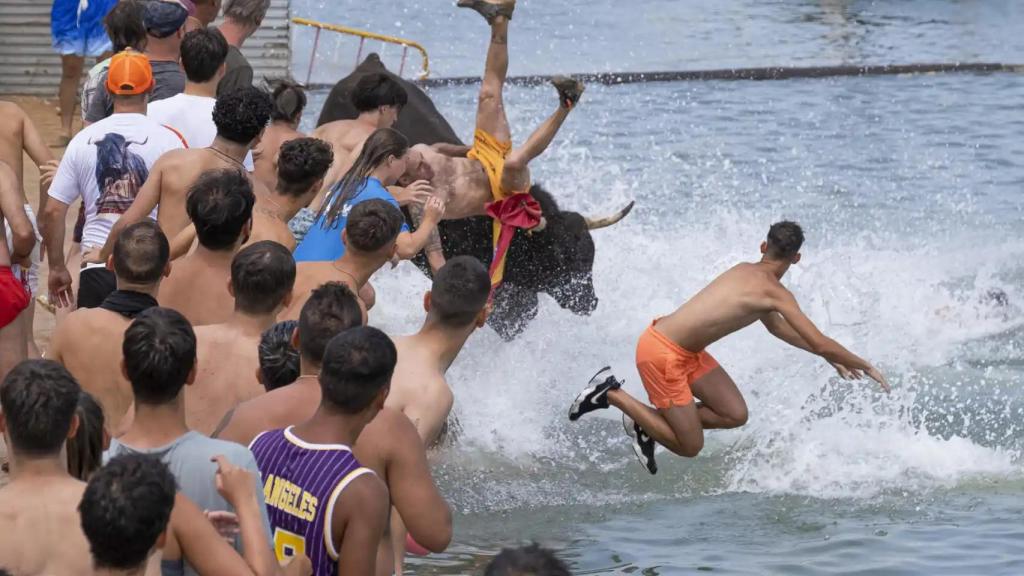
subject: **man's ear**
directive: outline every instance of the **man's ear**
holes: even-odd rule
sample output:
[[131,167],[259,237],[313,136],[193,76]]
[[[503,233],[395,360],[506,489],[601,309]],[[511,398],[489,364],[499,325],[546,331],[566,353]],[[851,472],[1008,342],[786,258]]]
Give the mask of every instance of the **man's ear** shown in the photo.
[[[6,419],[3,413],[0,411],[0,434],[6,434],[7,430]],[[7,447],[8,453],[11,449],[9,443],[8,442]]]
[[66,438],[70,439],[76,436],[80,426],[81,422],[78,414],[77,413],[73,415],[68,432]]
[[486,322],[491,312],[491,305],[487,304],[478,314],[475,322],[476,328],[483,328],[486,324]]
[[112,272],[116,271],[115,270],[114,263],[114,257],[112,253],[110,256],[109,255],[105,264],[106,269]]
[[229,278],[226,282],[227,289],[232,298],[235,298],[235,294],[232,280]]
[[120,362],[120,370],[122,375],[125,379],[130,381],[127,371],[125,360],[122,358]]
[[424,311],[429,313],[431,309],[432,305],[432,296],[431,291],[427,291],[424,295],[423,304]]
[[760,246],[760,253],[763,255],[767,253],[767,247],[768,249],[767,242],[763,241]]
[[[310,199],[314,198],[319,192],[321,188],[323,188],[325,180],[325,177],[322,177],[314,182],[310,187],[307,193],[310,197]],[[307,205],[308,208],[308,202]]]
[[281,302],[280,306],[282,310],[287,309],[292,303],[294,299],[294,290],[290,290],[284,297]]
[[374,403],[375,412],[378,412],[384,408],[387,399],[390,393],[390,384],[384,387],[379,391]]
[[343,244],[346,248],[347,251],[348,247],[347,230],[348,229],[343,229],[342,232],[341,239]]
[[165,548],[167,541],[167,533],[170,528],[168,525],[168,528],[160,534],[154,546],[155,550],[162,550]]
[[162,277],[166,278],[170,276],[172,269],[172,264],[169,260],[164,268],[163,272]]
[[266,382],[264,382],[264,377],[261,369],[258,365],[255,371],[255,376],[258,383],[266,389]]
[[290,339],[290,342],[293,348],[300,351],[300,341],[299,330],[297,326],[293,331],[292,335]]
[[792,260],[792,264],[795,265],[800,262],[802,255],[801,253],[797,253],[793,258]]
[[197,376],[198,362],[198,358],[193,364],[187,377],[185,384],[190,385],[194,384]]

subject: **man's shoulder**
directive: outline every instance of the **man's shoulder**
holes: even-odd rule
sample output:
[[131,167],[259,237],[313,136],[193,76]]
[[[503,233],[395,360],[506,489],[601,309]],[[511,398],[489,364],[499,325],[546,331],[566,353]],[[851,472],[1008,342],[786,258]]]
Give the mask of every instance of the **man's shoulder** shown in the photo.
[[123,332],[124,327],[131,322],[123,316],[113,311],[101,308],[88,308],[73,311],[58,326],[57,331],[64,334],[81,330],[87,330],[91,332],[96,329],[112,332]]

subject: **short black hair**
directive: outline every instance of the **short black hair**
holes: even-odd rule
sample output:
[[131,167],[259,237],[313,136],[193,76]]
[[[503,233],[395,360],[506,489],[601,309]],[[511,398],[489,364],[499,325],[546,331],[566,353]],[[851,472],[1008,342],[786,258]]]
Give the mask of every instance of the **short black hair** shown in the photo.
[[397,360],[397,352],[394,344],[388,336],[377,328],[360,326],[345,331],[331,339],[326,348],[319,378],[324,403],[344,414],[356,414],[366,409],[382,389],[389,387]]
[[144,220],[131,225],[124,229],[117,238],[113,250],[113,259],[115,275],[120,279],[126,282],[143,285],[155,284],[162,277],[170,256],[169,242],[157,223],[149,220]]
[[82,529],[89,543],[94,565],[98,569],[129,570],[143,566],[161,535],[167,528],[175,502],[176,488],[175,479],[164,463],[154,456],[141,454],[126,454],[113,458],[90,478],[78,507]]
[[66,440],[68,471],[70,475],[82,481],[87,481],[94,471],[100,468],[102,464],[105,419],[102,408],[92,395],[83,390],[80,394],[75,413],[79,416],[79,426],[75,436]]
[[155,405],[165,404],[177,398],[196,362],[196,338],[192,327],[188,320],[178,312],[169,308],[154,307],[143,312],[135,318],[125,332],[122,348],[126,373],[132,387],[136,403]]
[[370,199],[356,204],[351,210],[345,226],[345,231],[349,247],[364,253],[372,253],[394,243],[399,234],[404,223],[404,218],[400,210],[383,199]]
[[537,544],[533,544],[515,549],[507,548],[502,550],[491,562],[485,570],[485,576],[571,576],[571,573],[566,565],[550,550],[542,548]]
[[263,384],[267,392],[294,383],[300,375],[300,360],[298,351],[292,344],[293,335],[299,324],[297,320],[286,320],[272,326],[262,333],[258,349],[258,355]]
[[217,72],[224,63],[228,53],[228,44],[222,33],[217,28],[209,27],[201,27],[186,34],[183,39],[180,48],[181,63],[188,81],[195,83],[205,83],[213,79]]
[[251,181],[240,169],[220,169],[204,172],[190,188],[186,202],[186,210],[195,227],[197,236],[201,245],[211,250],[225,250],[233,248],[246,224],[251,221],[255,198]]
[[324,178],[334,160],[334,155],[330,144],[315,138],[299,138],[283,143],[279,152],[277,173],[278,177],[277,192],[283,194],[294,197],[299,197],[308,192],[313,184]]
[[301,117],[307,102],[307,97],[301,85],[287,80],[278,80],[273,84],[271,96],[273,103],[273,107],[270,118],[275,121],[297,122]]
[[231,283],[234,294],[236,310],[251,315],[270,313],[282,303],[286,296],[292,292],[296,276],[296,264],[290,251],[281,244],[271,241],[260,241],[247,246],[236,254],[231,265]]
[[339,282],[331,282],[314,289],[301,310],[299,321],[299,349],[303,357],[318,364],[322,362],[328,342],[339,333],[362,324],[362,311],[357,297],[347,285]]
[[358,112],[372,111],[382,106],[395,106],[402,109],[408,102],[408,95],[404,87],[397,81],[385,73],[372,73],[364,76],[357,81],[350,95],[350,100]]
[[767,240],[768,249],[767,252],[769,257],[782,259],[791,258],[798,254],[804,241],[804,235],[802,229],[799,224],[791,221],[781,221],[772,225],[768,233]]
[[143,20],[143,4],[135,0],[122,0],[114,5],[104,18],[103,23],[112,44],[112,50],[115,54],[131,48],[138,52],[143,52],[148,39],[148,35]]
[[273,104],[269,95],[265,91],[255,87],[249,86],[239,88],[219,95],[214,107],[213,118],[219,136],[237,144],[248,145],[265,129],[269,121]]
[[49,360],[26,360],[14,367],[6,376],[0,389],[0,405],[14,453],[32,457],[45,457],[57,455],[64,445],[77,407],[81,390],[73,376],[59,363]]
[[437,319],[442,325],[455,328],[464,327],[474,322],[487,303],[491,287],[488,271],[480,261],[471,256],[458,256],[447,261],[445,265],[435,274],[431,290],[431,304],[430,315]]

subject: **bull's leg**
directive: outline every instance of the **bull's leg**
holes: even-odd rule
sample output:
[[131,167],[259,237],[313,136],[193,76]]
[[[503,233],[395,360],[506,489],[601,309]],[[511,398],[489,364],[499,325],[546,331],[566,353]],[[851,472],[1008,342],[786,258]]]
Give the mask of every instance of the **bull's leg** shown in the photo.
[[533,132],[524,145],[512,151],[506,159],[502,180],[503,187],[510,190],[523,190],[529,187],[530,181],[527,165],[534,159],[544,152],[548,147],[584,91],[584,85],[578,81],[565,77],[557,77],[552,80],[559,93],[559,108]]
[[503,91],[508,69],[508,34],[509,18],[502,14],[497,14],[489,19],[491,26],[491,36],[487,54],[484,74],[479,97],[476,125],[476,129],[489,133],[497,140],[506,142],[511,141],[511,134],[503,102]]

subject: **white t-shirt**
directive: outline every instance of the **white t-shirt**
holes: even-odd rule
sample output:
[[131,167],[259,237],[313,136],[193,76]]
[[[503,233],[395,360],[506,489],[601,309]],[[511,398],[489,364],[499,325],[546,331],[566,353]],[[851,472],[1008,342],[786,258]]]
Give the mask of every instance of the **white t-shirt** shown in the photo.
[[[216,98],[191,95],[181,93],[172,97],[149,103],[147,115],[159,123],[173,128],[182,134],[189,148],[203,148],[211,145],[217,134],[217,129],[213,119],[213,110],[216,102]],[[251,151],[246,157],[243,164],[248,171],[254,171]]]
[[[167,151],[183,148],[183,142],[174,132],[142,114],[120,112],[87,127],[73,138],[67,147],[49,191],[50,197],[69,205],[82,196],[85,207],[86,219],[82,245],[87,246],[103,246],[113,225],[133,202],[156,160]],[[156,218],[156,211],[150,217]]]

